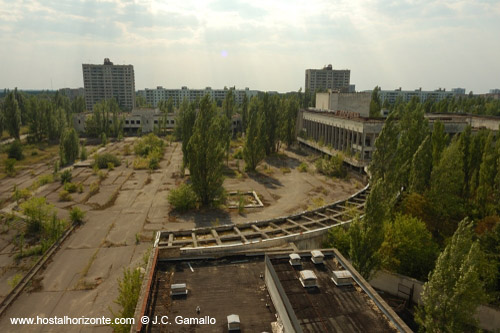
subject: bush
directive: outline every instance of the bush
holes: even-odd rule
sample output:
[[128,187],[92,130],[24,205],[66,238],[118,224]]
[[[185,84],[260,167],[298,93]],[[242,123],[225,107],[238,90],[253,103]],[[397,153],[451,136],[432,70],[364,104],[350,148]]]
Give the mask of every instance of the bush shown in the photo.
[[90,189],[89,191],[90,195],[93,195],[99,192],[99,183],[95,182],[94,182],[90,185]]
[[242,149],[238,149],[233,155],[234,158],[237,159],[243,159],[243,151]]
[[82,145],[80,153],[80,160],[83,161],[87,159],[88,155],[86,149],[87,148],[83,145]]
[[73,164],[79,155],[79,139],[77,134],[74,128],[67,128],[62,134],[60,140],[60,148],[59,150],[61,165]]
[[38,235],[42,232],[44,228],[44,224],[46,224],[53,215],[55,211],[53,205],[47,204],[45,197],[33,197],[21,204],[21,208],[23,213],[27,218],[27,234]]
[[64,190],[65,190],[70,193],[74,193],[76,192],[78,188],[77,184],[69,182],[66,182],[64,185]]
[[196,207],[197,197],[191,186],[186,184],[182,184],[177,188],[170,191],[168,198],[169,203],[173,206],[175,210],[180,211],[186,211],[192,209]]
[[123,152],[125,156],[130,155],[130,145],[128,144],[127,143],[124,147],[124,152]]
[[54,181],[54,176],[51,174],[47,174],[39,176],[38,181],[37,179],[38,186],[42,186],[46,184],[51,183]]
[[329,158],[325,157],[318,159],[315,164],[318,171],[323,174],[328,176],[341,178],[346,176],[346,171],[343,165],[343,156],[339,155],[334,155]]
[[107,137],[105,133],[103,133],[105,132],[101,133],[101,143],[104,147],[107,143]]
[[307,172],[308,168],[307,164],[304,162],[302,162],[298,167],[299,172]]
[[29,198],[31,194],[30,190],[27,188],[26,188],[19,190],[16,185],[16,187],[13,193],[12,197],[18,204],[21,199],[25,200]]
[[59,200],[62,201],[71,201],[72,199],[72,197],[68,191],[63,189],[59,193]]
[[160,153],[160,156],[163,152],[164,146],[164,141],[152,133],[151,133],[137,141],[134,146],[134,150],[135,154],[144,157],[148,156],[150,153],[155,151]]
[[148,168],[149,166],[149,162],[147,158],[141,157],[136,157],[133,162],[133,169],[136,170],[144,170]]
[[68,182],[71,182],[72,178],[72,174],[70,170],[68,168],[61,173],[60,178],[61,184],[64,184]]
[[97,168],[102,169],[108,168],[108,164],[110,163],[115,167],[120,166],[121,164],[120,160],[114,155],[110,153],[105,153],[103,154],[96,154],[95,157],[94,162],[94,166],[97,166]]
[[15,140],[14,142],[10,144],[8,149],[7,151],[9,160],[10,159],[20,160],[24,158],[23,152],[22,151],[23,149],[20,140]]
[[13,159],[9,158],[10,159],[6,159],[4,163],[4,169],[6,174],[10,177],[11,177],[15,176],[16,172],[15,168],[16,160],[17,159]]
[[71,219],[72,223],[77,224],[82,223],[85,216],[85,212],[80,209],[79,207],[75,206],[70,211],[70,221]]

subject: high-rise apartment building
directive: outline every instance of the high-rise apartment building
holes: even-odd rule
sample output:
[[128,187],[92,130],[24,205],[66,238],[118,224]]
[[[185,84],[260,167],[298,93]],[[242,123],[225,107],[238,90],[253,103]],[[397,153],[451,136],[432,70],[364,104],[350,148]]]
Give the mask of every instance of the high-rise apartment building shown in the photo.
[[91,64],[82,64],[85,95],[87,110],[93,110],[93,106],[100,101],[107,99],[115,98],[119,106],[123,110],[132,110],[135,104],[135,82],[133,65],[115,65],[106,57],[103,65]]
[[338,70],[332,69],[332,65],[328,65],[321,69],[306,69],[305,74],[305,89],[311,91],[332,89],[333,90],[337,90],[343,92],[349,92],[350,82],[350,70],[347,69],[343,70]]

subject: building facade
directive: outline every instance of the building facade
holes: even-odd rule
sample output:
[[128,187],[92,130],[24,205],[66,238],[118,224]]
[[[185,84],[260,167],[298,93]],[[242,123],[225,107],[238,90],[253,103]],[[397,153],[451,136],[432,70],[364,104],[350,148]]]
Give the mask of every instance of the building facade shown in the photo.
[[93,110],[93,106],[100,101],[108,99],[115,98],[120,108],[127,111],[132,110],[135,104],[135,81],[133,65],[114,65],[107,57],[102,65],[92,64],[82,64],[83,75],[85,94],[85,98],[87,110]]
[[446,91],[446,89],[439,89],[432,91],[425,91],[420,88],[415,90],[403,90],[401,88],[394,90],[379,90],[379,96],[383,104],[387,100],[391,104],[393,104],[399,99],[404,102],[408,102],[414,97],[419,97],[420,102],[424,102],[429,99],[431,99],[438,102],[447,98],[452,98],[458,96],[465,95],[465,88],[454,88],[450,91]]
[[259,91],[255,90],[250,90],[249,88],[241,89],[228,88],[220,89],[212,89],[211,87],[207,87],[204,89],[190,89],[184,85],[181,89],[166,89],[160,86],[155,89],[146,89],[138,91],[138,95],[143,96],[148,104],[153,107],[157,107],[160,101],[172,99],[175,105],[179,105],[185,99],[192,102],[203,97],[208,94],[212,100],[222,102],[225,98],[228,92],[232,89],[235,103],[240,104],[242,103],[245,95],[249,99],[254,96],[258,96]]
[[344,92],[348,92],[352,89],[354,89],[354,84],[351,88],[350,81],[350,69],[338,70],[332,69],[332,65],[328,65],[321,69],[306,69],[305,74],[305,89],[311,91],[332,89],[333,90],[338,90]]

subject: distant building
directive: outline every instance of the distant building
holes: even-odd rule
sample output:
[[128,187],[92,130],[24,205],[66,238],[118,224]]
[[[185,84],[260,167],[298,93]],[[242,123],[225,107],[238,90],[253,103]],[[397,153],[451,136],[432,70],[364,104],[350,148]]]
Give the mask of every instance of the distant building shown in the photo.
[[500,89],[490,89],[489,92],[489,94],[500,94]]
[[93,110],[93,106],[100,101],[108,99],[115,98],[120,108],[127,111],[132,110],[135,104],[135,85],[134,70],[132,65],[115,65],[106,57],[103,65],[91,64],[82,64],[83,75],[85,94],[85,98],[87,110]]
[[464,88],[454,88],[450,91],[446,91],[446,89],[439,89],[432,91],[424,91],[420,88],[415,90],[403,90],[400,88],[395,90],[380,90],[379,95],[382,103],[384,103],[386,99],[390,104],[394,104],[399,98],[404,102],[408,102],[414,97],[419,97],[420,102],[424,102],[429,99],[433,99],[436,103],[444,99],[466,94]]
[[311,91],[332,89],[333,90],[338,90],[344,92],[348,92],[352,89],[354,91],[354,85],[351,89],[350,85],[350,70],[348,69],[338,70],[332,69],[332,65],[328,65],[321,69],[306,69],[305,74],[305,89]]
[[369,117],[369,108],[371,100],[371,93],[366,92],[354,93],[341,93],[329,90],[327,92],[321,93],[316,93],[316,103],[315,109],[320,110],[345,111],[353,113],[363,117]]
[[71,101],[77,98],[78,97],[85,97],[85,89],[83,88],[62,88],[58,90],[60,91],[59,92],[63,94],[71,100]]
[[207,94],[213,99],[211,100],[222,102],[225,98],[228,92],[232,90],[234,98],[235,104],[241,104],[246,94],[248,99],[258,95],[259,91],[255,90],[250,90],[249,88],[241,89],[228,88],[220,89],[212,89],[211,87],[207,87],[204,89],[190,89],[184,85],[181,89],[166,89],[160,86],[155,89],[146,89],[138,91],[138,95],[143,96],[148,104],[157,108],[159,101],[172,99],[175,105],[179,105],[185,98],[190,102],[203,98]]

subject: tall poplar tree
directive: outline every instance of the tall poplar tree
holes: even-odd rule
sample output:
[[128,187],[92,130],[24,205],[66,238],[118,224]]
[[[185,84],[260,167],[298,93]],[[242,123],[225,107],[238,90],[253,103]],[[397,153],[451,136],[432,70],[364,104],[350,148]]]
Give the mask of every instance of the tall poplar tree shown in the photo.
[[254,171],[257,165],[265,156],[265,152],[263,143],[260,132],[262,127],[262,119],[260,114],[258,111],[258,106],[259,102],[256,98],[251,100],[249,110],[250,110],[248,126],[246,130],[245,142],[243,150],[243,155],[246,165],[247,170]]

